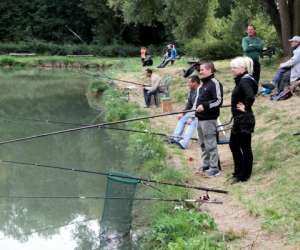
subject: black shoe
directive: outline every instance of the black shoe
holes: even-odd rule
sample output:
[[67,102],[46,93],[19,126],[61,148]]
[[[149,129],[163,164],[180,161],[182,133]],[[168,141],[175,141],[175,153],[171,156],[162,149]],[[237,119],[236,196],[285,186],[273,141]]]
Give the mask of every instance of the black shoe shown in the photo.
[[231,183],[229,184],[233,185],[240,182],[242,181],[238,179],[234,177],[233,176]]

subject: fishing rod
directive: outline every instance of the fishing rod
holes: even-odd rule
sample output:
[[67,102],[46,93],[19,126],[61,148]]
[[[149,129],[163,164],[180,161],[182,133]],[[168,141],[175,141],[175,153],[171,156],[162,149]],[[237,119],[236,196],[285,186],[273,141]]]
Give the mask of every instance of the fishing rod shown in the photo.
[[64,26],[77,38],[83,43],[86,44],[78,34],[66,25]]
[[155,198],[151,197],[147,198],[141,198],[123,197],[119,197],[99,196],[18,196],[20,195],[12,196],[1,196],[0,194],[0,199],[86,199],[107,200],[123,200],[144,201],[151,201],[172,202],[191,202],[200,203],[200,202],[204,203],[204,202],[216,204],[223,204],[223,202],[214,200],[212,201],[200,199],[171,199]]
[[74,128],[56,131],[29,136],[20,138],[12,139],[0,142],[0,145],[2,145],[16,142],[32,140],[33,139],[54,135],[79,131],[87,129],[95,128],[99,128],[104,126],[111,125],[120,124],[128,122],[137,121],[148,119],[173,115],[184,113],[193,112],[197,111],[195,110],[190,110],[186,111],[180,111],[164,113],[161,114],[148,116],[133,118],[122,120],[112,122],[108,122],[83,126],[78,127]]
[[126,83],[128,83],[140,86],[147,87],[151,87],[151,85],[144,84],[131,81],[119,79],[113,78],[103,73],[101,74],[98,73],[94,74],[93,72],[86,70],[83,72],[87,73],[92,76],[104,79],[108,79],[114,81],[118,81]]
[[180,183],[175,183],[163,181],[159,181],[151,179],[149,179],[141,177],[125,176],[120,174],[104,172],[88,170],[84,170],[76,168],[71,168],[56,166],[43,164],[26,162],[7,160],[0,160],[0,163],[7,163],[22,167],[27,166],[32,166],[42,168],[46,168],[59,170],[66,171],[70,171],[89,174],[95,174],[105,176],[117,177],[125,179],[130,179],[135,180],[141,182],[141,181],[146,182],[159,184],[179,187],[193,189],[200,190],[208,192],[213,192],[226,194],[229,192],[228,191],[217,189],[198,186]]
[[[24,118],[14,119],[8,118],[4,118],[4,120],[11,121],[18,121],[23,120],[31,122],[39,122],[47,124],[65,125],[84,126],[93,125],[91,124],[76,123],[70,122],[55,121],[49,120],[34,119]],[[111,127],[106,126],[102,126],[101,129],[105,129],[121,131],[128,132],[138,133],[147,134],[151,135],[168,137],[179,138],[184,138],[180,136],[171,136],[167,134],[163,133],[155,132],[144,130],[139,130],[123,128]],[[198,138],[191,138],[191,140],[198,141]]]
[[[104,126],[111,125],[120,124],[130,122],[156,118],[161,117],[169,116],[179,114],[194,112],[196,111],[196,109],[192,109],[192,110],[181,111],[169,112],[164,113],[155,115],[141,117],[133,118],[122,120],[112,122],[108,122],[77,127],[75,128],[68,129],[56,131],[29,136],[20,138],[12,139],[0,142],[0,145],[8,144],[16,142],[32,140],[33,139],[45,137],[49,136],[54,135],[79,131],[87,129],[96,128],[100,128]],[[231,107],[231,105],[224,105],[220,107],[223,108]]]

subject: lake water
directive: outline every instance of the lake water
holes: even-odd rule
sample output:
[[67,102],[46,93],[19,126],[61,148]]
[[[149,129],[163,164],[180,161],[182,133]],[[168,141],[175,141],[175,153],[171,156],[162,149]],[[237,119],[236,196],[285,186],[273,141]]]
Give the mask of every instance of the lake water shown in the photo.
[[[72,172],[53,169],[40,168],[33,166],[8,164],[1,162],[0,167],[0,249],[10,250],[59,249],[95,249],[99,247],[99,224],[103,207],[103,200],[70,198],[59,199],[49,198],[8,198],[14,196],[37,196],[41,197],[66,196],[70,197],[89,196],[105,196],[106,177],[97,175]],[[0,141],[70,128],[78,126],[69,125],[51,124],[43,122],[33,122],[28,119],[59,121],[78,123],[90,123],[99,122],[99,111],[90,108],[85,95],[88,84],[91,79],[85,75],[68,71],[31,69],[33,70],[1,71],[0,76]],[[44,164],[97,171],[120,170],[125,168],[124,164],[126,137],[125,133],[119,135],[120,139],[118,143],[111,139],[111,133],[119,133],[115,131],[106,131],[99,129],[90,129],[82,131],[40,138],[28,141],[0,145],[0,159]]]

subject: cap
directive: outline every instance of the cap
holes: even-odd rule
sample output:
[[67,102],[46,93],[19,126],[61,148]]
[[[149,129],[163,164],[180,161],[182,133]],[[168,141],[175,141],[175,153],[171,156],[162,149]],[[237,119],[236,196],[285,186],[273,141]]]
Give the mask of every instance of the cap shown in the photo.
[[300,44],[300,36],[294,36],[293,38],[288,41],[290,42],[294,42],[292,41],[299,42]]

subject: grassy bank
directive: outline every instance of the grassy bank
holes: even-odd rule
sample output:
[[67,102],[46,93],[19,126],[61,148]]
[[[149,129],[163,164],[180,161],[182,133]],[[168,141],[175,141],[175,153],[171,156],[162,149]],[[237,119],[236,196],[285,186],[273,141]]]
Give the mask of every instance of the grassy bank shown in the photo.
[[[253,136],[254,165],[252,178],[248,182],[227,187],[235,197],[238,200],[245,206],[252,215],[256,216],[262,220],[262,228],[278,234],[288,243],[295,246],[300,246],[300,191],[299,182],[300,142],[300,138],[291,135],[299,130],[300,120],[300,113],[298,108],[300,104],[300,97],[296,95],[289,100],[277,102],[270,101],[269,97],[258,96],[254,105],[254,110],[256,117],[256,130]],[[218,71],[216,75],[218,79],[222,82],[224,89],[224,103],[230,103],[230,96],[234,85],[229,66],[229,60],[216,61],[216,67]],[[267,58],[262,61],[262,67],[261,82],[268,81],[272,78],[278,66],[278,59],[275,58],[271,60]],[[173,94],[173,99],[183,103],[184,99],[185,88],[180,78],[174,81]],[[231,115],[229,110],[223,109],[221,113],[221,121],[228,121]],[[228,178],[233,170],[233,163],[231,163],[230,169],[225,169],[225,174]]]
[[[218,232],[217,227],[212,218],[205,213],[201,213],[194,208],[183,208],[178,210],[174,210],[176,204],[164,202],[136,202],[134,208],[134,217],[133,221],[135,230],[142,228],[145,232],[139,242],[139,249],[224,249],[223,236]],[[140,134],[130,133],[128,137],[127,153],[128,155],[127,159],[138,159],[138,164],[131,165],[130,170],[132,174],[137,174],[159,180],[165,180],[183,183],[187,181],[191,177],[187,173],[176,170],[167,164],[166,157],[166,153],[163,138],[147,134]],[[137,106],[126,101],[126,94],[117,91],[111,87],[99,82],[96,85],[94,81],[89,88],[92,93],[89,94],[90,98],[95,98],[94,103],[98,101],[100,105],[106,107],[105,116],[105,121],[112,121],[140,116],[146,114]],[[164,199],[184,199],[190,197],[189,190],[167,186],[158,186],[154,189],[150,187],[144,187],[140,185],[137,191],[137,197],[158,197]],[[126,128],[151,131],[150,125],[148,121],[140,121],[127,124]],[[95,88],[99,88],[98,95],[95,95]],[[118,143],[118,135],[113,140]]]

